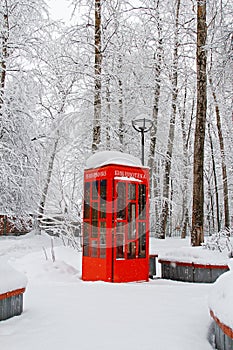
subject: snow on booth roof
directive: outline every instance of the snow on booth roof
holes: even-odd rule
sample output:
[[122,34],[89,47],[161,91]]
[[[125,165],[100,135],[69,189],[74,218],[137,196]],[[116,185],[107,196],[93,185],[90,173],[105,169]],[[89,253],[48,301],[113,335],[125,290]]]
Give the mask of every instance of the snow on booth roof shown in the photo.
[[133,156],[129,154],[120,152],[118,151],[102,151],[94,154],[87,159],[86,165],[86,169],[101,167],[105,165],[114,164],[119,164],[129,166],[133,166],[140,167],[142,166],[141,161],[140,159]]

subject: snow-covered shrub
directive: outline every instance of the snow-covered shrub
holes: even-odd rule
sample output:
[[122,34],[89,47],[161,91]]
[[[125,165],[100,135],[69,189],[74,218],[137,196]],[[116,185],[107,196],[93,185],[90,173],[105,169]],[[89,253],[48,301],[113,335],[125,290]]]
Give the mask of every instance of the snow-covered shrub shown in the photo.
[[221,231],[216,234],[214,234],[207,239],[205,243],[203,243],[203,247],[210,250],[216,250],[220,252],[226,251],[227,249],[229,257],[233,257],[233,248],[232,243],[230,237],[230,231],[225,229]]
[[77,215],[76,220],[72,220],[72,216],[71,218],[65,215],[58,215],[54,216],[44,216],[40,223],[40,228],[49,235],[55,237],[59,237],[62,239],[64,246],[70,246],[79,251],[83,250],[81,249],[81,218]]

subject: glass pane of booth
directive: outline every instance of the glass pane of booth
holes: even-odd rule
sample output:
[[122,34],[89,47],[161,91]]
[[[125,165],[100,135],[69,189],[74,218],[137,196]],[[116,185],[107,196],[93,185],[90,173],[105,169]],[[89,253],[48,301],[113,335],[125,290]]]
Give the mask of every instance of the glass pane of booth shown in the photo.
[[90,202],[90,182],[86,182],[84,186],[84,219],[86,219],[90,218],[90,204],[89,206]]
[[85,245],[84,243],[83,250],[83,255],[85,256],[89,256],[89,245]]
[[92,240],[91,243],[91,256],[93,257],[97,257],[98,255],[98,244],[97,240]]
[[103,248],[104,247],[100,247],[100,258],[105,258],[106,256],[106,251],[105,247]]
[[99,181],[93,181],[92,184],[92,200],[97,200],[99,196]]
[[101,219],[105,219],[106,217],[106,206],[107,190],[107,180],[101,180],[100,183],[100,217]]
[[91,237],[93,238],[97,238],[98,236],[98,222],[92,222],[91,229]]
[[106,222],[101,222],[100,225],[100,258],[105,258],[106,254]]
[[105,245],[106,245],[106,222],[100,222],[100,244]]
[[128,206],[128,238],[129,240],[137,238],[136,237],[136,204],[134,203],[129,203]]
[[126,183],[120,182],[117,185],[117,219],[120,219],[125,220],[126,218]]
[[133,242],[129,242],[127,248],[127,258],[130,259],[135,259],[136,257],[136,243],[134,240]]
[[131,200],[136,200],[136,185],[134,184],[129,183],[128,186],[128,199]]
[[84,223],[83,228],[83,243],[84,247],[83,252],[84,256],[88,256],[89,254],[89,230],[90,226],[89,223]]
[[98,202],[92,202],[92,206],[91,204],[92,210],[92,222],[95,221],[99,220],[98,219]]
[[146,185],[142,184],[140,184],[139,187],[139,195],[138,199],[139,211],[139,219],[145,219],[146,217]]
[[98,236],[98,202],[92,202],[92,208],[91,212],[92,210],[91,223],[91,228],[92,234],[90,235],[94,238],[97,238]]
[[146,256],[146,223],[144,222],[139,222],[139,249],[138,256],[141,258],[145,258]]
[[121,222],[119,222],[117,223],[116,232],[116,259],[124,259],[125,257],[125,223]]
[[100,193],[101,199],[106,200],[106,196],[107,192],[106,194],[107,186],[107,180],[101,180],[100,183]]
[[101,219],[105,219],[106,217],[106,201],[101,199],[100,202],[100,217]]
[[84,219],[89,219],[90,217],[90,208],[89,204],[86,204],[88,203],[84,201]]

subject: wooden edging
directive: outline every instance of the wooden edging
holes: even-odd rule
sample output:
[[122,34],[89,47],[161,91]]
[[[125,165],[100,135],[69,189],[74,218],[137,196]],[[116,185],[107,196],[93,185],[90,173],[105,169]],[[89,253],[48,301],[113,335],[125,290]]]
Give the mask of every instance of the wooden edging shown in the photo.
[[25,288],[20,288],[22,289],[19,289],[8,292],[1,294],[0,295],[0,300],[1,300],[15,296],[16,296],[25,292]]
[[211,316],[217,324],[221,329],[225,335],[226,335],[230,338],[233,339],[233,330],[228,326],[227,326],[224,324],[215,316],[213,311],[211,310],[210,309],[210,314]]
[[191,262],[186,262],[174,261],[159,259],[159,263],[169,264],[173,264],[179,266],[186,266],[198,268],[209,269],[229,269],[228,266],[229,265],[216,265],[206,264],[202,264]]

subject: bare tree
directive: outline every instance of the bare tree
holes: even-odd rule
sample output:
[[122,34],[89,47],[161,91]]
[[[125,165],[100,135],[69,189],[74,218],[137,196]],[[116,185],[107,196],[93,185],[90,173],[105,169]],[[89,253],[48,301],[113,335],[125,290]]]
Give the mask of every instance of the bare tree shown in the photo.
[[30,142],[31,134],[36,124],[34,118],[35,114],[36,94],[36,87],[37,83],[34,75],[35,51],[44,41],[41,39],[46,37],[50,23],[46,15],[46,5],[43,0],[34,1],[28,0],[26,3],[22,0],[3,0],[0,4],[0,150],[0,170],[1,174],[0,181],[0,210],[8,214],[15,216],[29,216],[30,211],[32,211],[36,201],[34,177],[36,173],[36,162],[34,149]]
[[[59,153],[63,149],[68,146],[67,141],[68,139],[66,135],[69,122],[69,118],[72,119],[73,111],[77,109],[78,104],[74,104],[74,95],[77,97],[81,90],[76,91],[76,86],[80,73],[76,71],[76,60],[74,63],[72,56],[73,52],[70,45],[64,46],[63,37],[58,37],[54,40],[46,43],[43,49],[38,54],[40,61],[37,73],[37,78],[41,83],[41,88],[39,96],[38,107],[41,122],[40,131],[31,141],[36,141],[40,161],[39,176],[41,184],[39,202],[37,213],[38,226],[39,232],[43,226],[43,222],[46,217],[51,216],[51,209],[48,211],[49,203],[51,207],[51,193],[56,192],[57,198],[53,204],[53,210],[61,214],[68,213],[65,191],[59,184],[58,178],[60,174],[59,161],[60,160]],[[78,118],[76,115],[76,120],[73,120],[73,131],[75,130]],[[63,208],[59,207],[59,198],[62,198]],[[64,161],[61,167],[65,168]],[[75,174],[71,177],[75,180]]]
[[225,156],[225,152],[224,141],[221,123],[221,119],[219,106],[215,89],[214,90],[213,81],[211,75],[211,73],[209,73],[209,81],[215,106],[216,122],[218,133],[219,143],[221,155],[222,178],[223,186],[223,194],[224,210],[225,228],[228,229],[230,228],[229,203],[228,198],[228,186],[227,169]]
[[160,231],[159,226],[159,218],[158,207],[156,199],[158,196],[158,182],[157,184],[158,170],[155,160],[157,137],[158,122],[159,106],[159,102],[161,90],[161,75],[162,71],[163,51],[163,43],[162,22],[160,14],[160,0],[157,1],[153,8],[154,12],[155,26],[157,33],[156,41],[157,45],[154,49],[153,71],[154,83],[153,101],[152,110],[152,118],[153,124],[150,133],[150,141],[148,159],[148,166],[150,170],[150,190],[151,206],[150,210],[152,215],[151,216],[151,229],[157,231],[158,229],[157,235]]
[[190,121],[188,126],[188,130],[186,130],[187,109],[186,105],[187,101],[187,79],[186,81],[184,95],[183,107],[180,111],[181,124],[182,134],[183,158],[183,167],[184,177],[182,185],[183,187],[182,193],[183,191],[182,212],[182,225],[181,238],[186,238],[188,226],[189,226],[189,218],[188,197],[188,190],[189,172],[188,168],[189,158],[189,154],[188,154],[190,139],[192,121],[193,117],[194,101],[192,102]]
[[57,151],[58,144],[59,140],[59,132],[58,130],[57,135],[54,144],[54,145],[50,158],[48,166],[47,173],[46,177],[39,204],[38,213],[38,223],[39,233],[43,225],[42,223],[44,218],[45,211],[45,207],[48,193],[50,183],[51,183],[52,174],[54,166],[54,162]]
[[156,51],[154,55],[154,73],[155,71],[154,77],[155,81],[154,96],[153,110],[152,115],[153,119],[153,123],[150,135],[150,145],[148,159],[148,165],[150,169],[151,173],[151,182],[153,177],[154,161],[156,145],[157,130],[158,120],[159,100],[161,87],[161,80],[160,75],[161,77],[162,63],[162,54],[163,50],[162,47],[163,43],[162,36],[162,30],[161,19],[159,13],[159,5],[160,1],[158,0],[155,8],[156,12],[156,20],[158,36],[158,45]]
[[178,82],[178,49],[179,43],[178,39],[179,31],[179,18],[180,4],[180,0],[177,0],[176,7],[176,11],[175,34],[175,40],[173,54],[173,60],[172,83],[172,109],[169,127],[169,131],[167,149],[165,164],[164,184],[163,189],[163,205],[162,214],[161,229],[160,238],[165,238],[166,232],[167,223],[169,212],[170,183],[171,179],[170,178],[173,147],[175,131],[175,123],[177,111]]
[[197,99],[196,122],[195,132],[194,149],[193,179],[193,196],[192,221],[191,242],[192,246],[200,246],[204,241],[204,227],[203,229],[204,221],[204,179],[203,175],[204,171],[204,153],[205,131],[206,121],[207,99],[207,92],[206,88],[207,84],[207,73],[206,71],[207,57],[205,45],[206,45],[207,30],[206,17],[206,0],[197,0],[197,46],[196,53],[197,75]]
[[[0,113],[2,113],[1,110],[4,102],[3,99],[5,87],[6,79],[6,62],[8,55],[8,48],[9,28],[9,24],[7,6],[5,6],[5,10],[3,13],[3,27],[1,33],[1,56],[0,54],[1,60],[0,65],[1,69],[0,86]],[[3,131],[4,130],[1,130],[1,135]]]
[[[208,131],[210,146],[211,154],[212,166],[213,170],[214,186],[215,193],[216,211],[216,216],[217,226],[218,232],[219,232],[221,228],[220,220],[220,216],[219,199],[218,186],[216,169],[216,165],[214,153],[214,148],[213,143],[210,126],[210,121],[208,124]],[[213,222],[213,229],[215,225]]]
[[101,31],[102,33],[101,24],[102,26],[101,19],[101,0],[95,0],[95,32],[94,36],[95,48],[95,52],[94,75],[94,112],[93,127],[93,131],[92,152],[96,152],[100,143],[101,139],[101,124],[100,126],[101,120],[101,89],[102,83],[101,85],[102,62],[102,52]]

